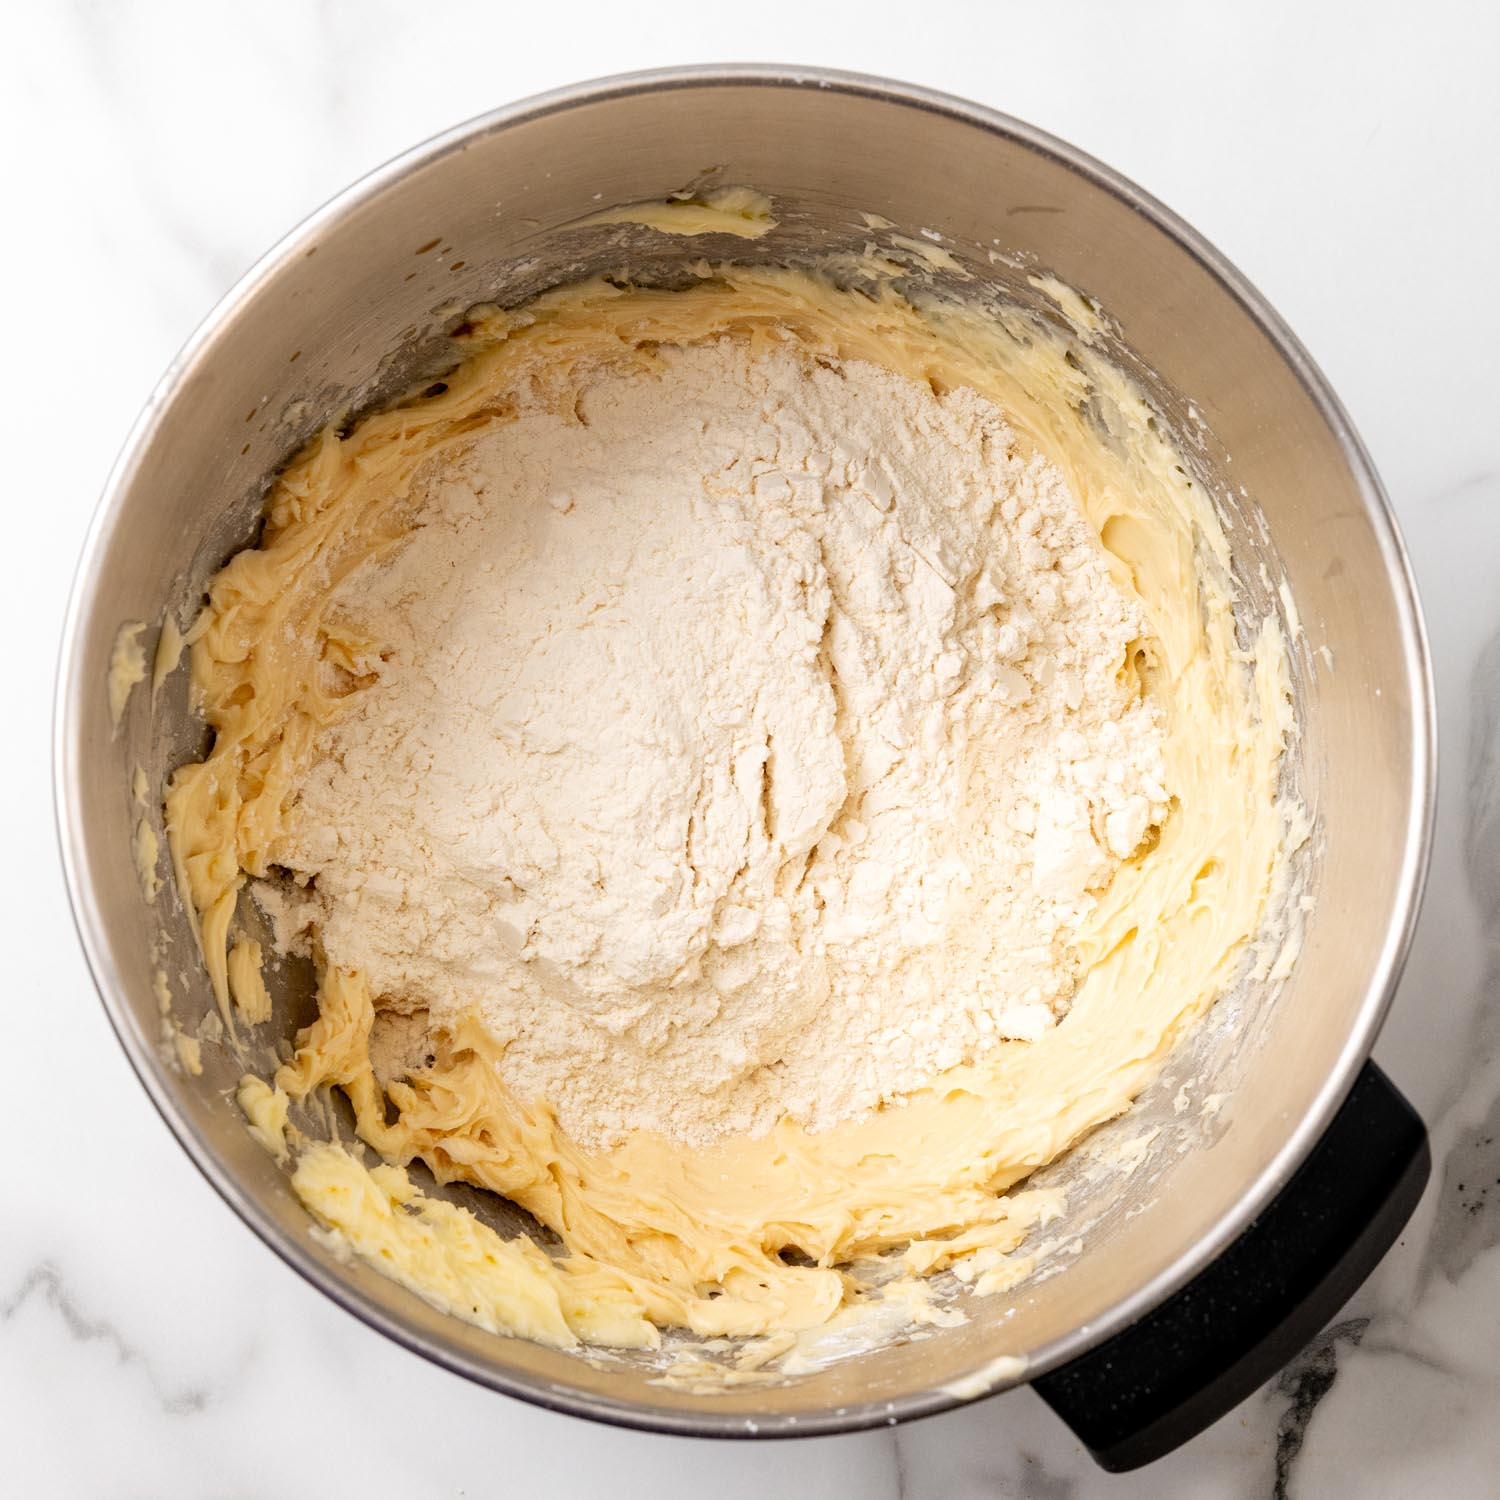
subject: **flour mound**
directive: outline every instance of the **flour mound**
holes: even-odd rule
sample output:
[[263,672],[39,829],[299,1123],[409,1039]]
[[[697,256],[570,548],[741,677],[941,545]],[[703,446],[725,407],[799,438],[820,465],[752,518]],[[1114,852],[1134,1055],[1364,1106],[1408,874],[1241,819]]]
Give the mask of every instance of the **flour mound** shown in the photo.
[[1098,891],[1166,813],[1159,718],[1129,660],[1143,629],[1058,470],[1020,452],[1000,410],[966,388],[942,394],[864,362],[813,359],[797,344],[723,340],[590,367],[517,394],[517,411],[424,477],[411,501],[409,531],[331,586],[333,614],[369,646],[343,715],[323,736],[275,858],[306,887],[291,903],[268,896],[288,942],[315,932],[331,964],[365,971],[380,1004],[443,1028],[476,1014],[503,1047],[502,1074],[519,1095],[550,1100],[570,1134],[597,1147],[644,1127],[692,1143],[765,1131],[786,1114],[817,1131],[906,1093],[1007,1039],[1034,1040],[1065,1011],[1076,979],[1070,940]]

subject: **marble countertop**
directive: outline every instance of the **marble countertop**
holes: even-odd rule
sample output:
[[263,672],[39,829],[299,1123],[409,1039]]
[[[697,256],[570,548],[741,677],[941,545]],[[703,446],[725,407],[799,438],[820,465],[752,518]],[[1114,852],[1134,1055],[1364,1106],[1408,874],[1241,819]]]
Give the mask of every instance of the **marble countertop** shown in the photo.
[[[4,1210],[0,1210],[0,1424],[10,1493],[55,1496],[543,1495],[738,1496],[1482,1496],[1500,1487],[1500,423],[1494,413],[1500,308],[1492,283],[1500,237],[1500,109],[1493,83],[1500,12],[1484,3],[1370,4],[952,4],[923,11],[867,0],[852,27],[844,9],[765,0],[753,10],[573,4],[567,11],[477,3],[30,3],[10,11],[0,96],[14,213],[0,256],[10,290],[4,410],[8,424],[6,635],[12,641],[3,757],[8,855],[0,867],[7,960]],[[1409,968],[1375,1055],[1432,1124],[1432,1184],[1401,1242],[1339,1320],[1279,1378],[1169,1460],[1131,1477],[1105,1477],[1028,1389],[896,1431],[785,1444],[716,1445],[613,1431],[528,1408],[419,1362],[327,1303],[255,1241],[197,1175],[152,1110],[106,1025],[75,943],[53,849],[47,745],[55,641],[78,546],[108,464],[155,378],[193,325],[260,251],[339,186],[420,138],[494,104],[583,77],[664,63],[771,56],[907,77],[1018,113],[1106,159],[1180,211],[1243,268],[1296,328],[1347,403],[1389,486],[1423,587],[1438,671],[1442,785],[1433,879]]]

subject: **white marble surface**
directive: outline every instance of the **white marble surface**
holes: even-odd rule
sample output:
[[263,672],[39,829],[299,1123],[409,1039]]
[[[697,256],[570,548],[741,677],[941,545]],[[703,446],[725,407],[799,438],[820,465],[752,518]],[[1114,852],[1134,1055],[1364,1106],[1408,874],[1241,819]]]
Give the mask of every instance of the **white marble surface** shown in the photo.
[[[480,3],[28,3],[8,11],[0,90],[13,221],[0,249],[8,296],[5,369],[7,729],[0,739],[7,796],[0,901],[10,972],[3,1018],[5,1182],[0,1219],[0,1425],[6,1493],[41,1496],[486,1495],[750,1496],[1476,1496],[1500,1493],[1500,439],[1496,399],[1500,12],[1487,3],[1174,5],[1060,3],[753,7],[512,6]],[[1300,333],[1342,394],[1388,481],[1425,590],[1441,692],[1442,794],[1436,864],[1415,953],[1376,1055],[1433,1123],[1435,1179],[1403,1241],[1321,1344],[1215,1428],[1160,1465],[1124,1480],[1103,1477],[1029,1390],[895,1432],[778,1445],[722,1446],[608,1431],[490,1395],[405,1354],[321,1300],[247,1233],[198,1177],[148,1105],[107,1028],[73,940],[53,848],[46,751],[54,644],[76,550],[106,468],[151,383],[193,324],[267,243],[348,180],[427,134],[502,101],[579,78],[659,63],[772,56],[905,76],[992,103],[1068,137],[1133,176],[1192,220],[1259,284]]]

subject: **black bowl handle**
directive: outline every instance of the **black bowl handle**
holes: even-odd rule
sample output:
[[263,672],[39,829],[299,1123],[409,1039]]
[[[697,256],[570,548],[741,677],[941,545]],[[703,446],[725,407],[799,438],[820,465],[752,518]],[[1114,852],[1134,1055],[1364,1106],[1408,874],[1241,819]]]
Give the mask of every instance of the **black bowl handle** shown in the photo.
[[1340,1112],[1299,1170],[1254,1223],[1199,1276],[1136,1324],[1080,1358],[1034,1381],[1034,1387],[1107,1471],[1122,1472],[1150,1463],[1195,1436],[1270,1379],[1336,1315],[1393,1243],[1414,1209],[1429,1175],[1430,1155],[1425,1128],[1413,1109],[1373,1062],[1365,1064]]

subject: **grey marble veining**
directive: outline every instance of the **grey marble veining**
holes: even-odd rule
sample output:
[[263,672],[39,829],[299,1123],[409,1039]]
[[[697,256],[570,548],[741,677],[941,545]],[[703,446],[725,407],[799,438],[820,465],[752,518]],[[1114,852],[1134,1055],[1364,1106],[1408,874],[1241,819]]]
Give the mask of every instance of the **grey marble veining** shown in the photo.
[[[1446,1127],[1441,1177],[1441,1206],[1423,1268],[1424,1279],[1439,1276],[1454,1280],[1500,1241],[1500,632],[1498,628],[1482,647],[1470,679],[1471,720],[1464,788],[1467,817],[1462,853],[1471,895],[1483,932],[1483,968],[1474,1003],[1469,1067],[1441,1124]],[[1500,483],[1485,486],[1493,502],[1500,507]]]
[[15,1293],[0,1305],[0,1325],[18,1326],[29,1314],[52,1319],[67,1337],[75,1342],[97,1344],[112,1354],[124,1373],[144,1378],[164,1415],[187,1416],[202,1411],[212,1399],[209,1389],[199,1386],[175,1387],[169,1384],[146,1356],[106,1318],[89,1313],[71,1294],[58,1266],[44,1261],[27,1271]]
[[1337,1381],[1341,1348],[1352,1351],[1360,1346],[1371,1321],[1366,1316],[1340,1320],[1320,1334],[1272,1383],[1275,1394],[1287,1400],[1277,1425],[1273,1493],[1276,1500],[1289,1500],[1296,1461],[1306,1441],[1307,1431],[1319,1404]]
[[[853,27],[842,9],[767,0],[752,11],[518,7],[274,0],[252,7],[176,0],[20,1],[0,56],[0,93],[15,221],[0,247],[6,273],[7,632],[6,853],[0,872],[8,967],[4,1016],[6,1171],[0,1220],[0,1409],[8,1492],[54,1496],[547,1495],[891,1498],[1481,1497],[1500,1493],[1500,427],[1493,413],[1500,307],[1490,288],[1500,230],[1500,112],[1491,75],[1500,47],[1500,11],[1477,4],[1147,4],[957,5],[929,13],[871,0]],[[1331,375],[1387,479],[1425,596],[1438,678],[1442,782],[1432,879],[1413,954],[1376,1055],[1432,1125],[1434,1180],[1400,1243],[1333,1325],[1268,1386],[1195,1441],[1142,1474],[1102,1476],[1029,1389],[892,1432],[770,1445],[709,1445],[595,1428],[492,1396],[422,1363],[367,1331],[296,1280],[212,1197],[155,1118],[107,1029],[76,950],[56,866],[45,787],[53,646],[72,564],[100,481],[149,387],[198,318],[268,243],[351,178],[425,135],[496,103],[578,78],[647,65],[731,57],[800,59],[904,76],[992,103],[1064,135],[1132,175],[1202,229],[1264,289]]]

